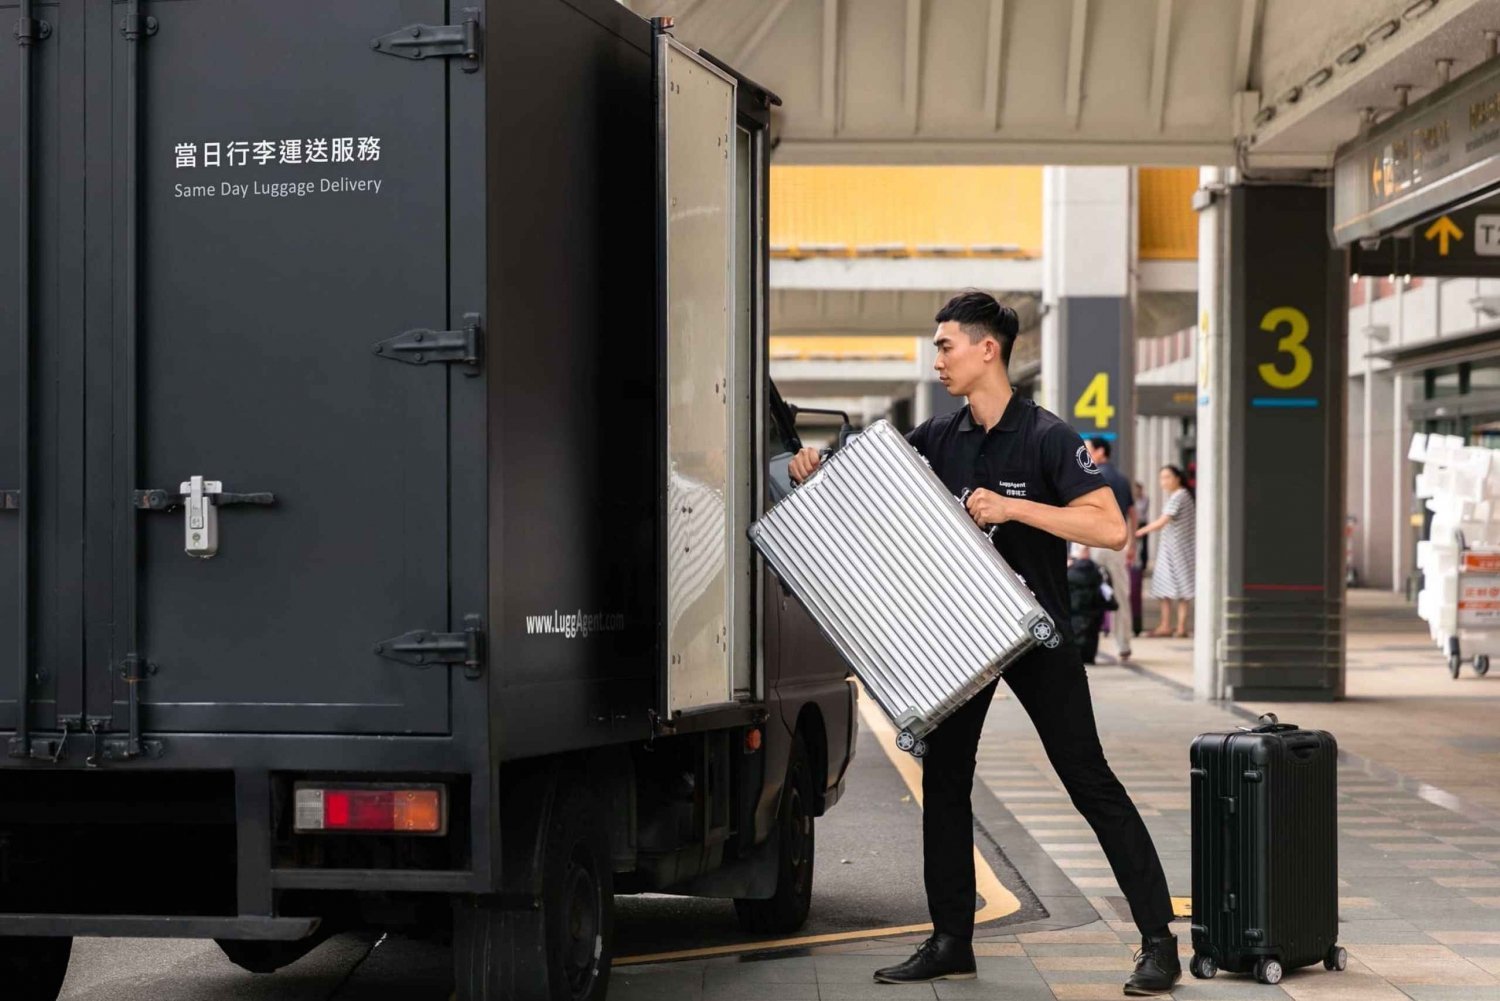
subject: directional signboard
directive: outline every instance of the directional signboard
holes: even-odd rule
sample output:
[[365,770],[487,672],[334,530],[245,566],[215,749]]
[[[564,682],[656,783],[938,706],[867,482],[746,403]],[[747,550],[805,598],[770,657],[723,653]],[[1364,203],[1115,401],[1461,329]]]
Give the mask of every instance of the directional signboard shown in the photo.
[[1467,200],[1500,190],[1500,59],[1492,59],[1419,100],[1340,148],[1335,157],[1331,229],[1335,243],[1342,245],[1385,234]]
[[1351,274],[1372,276],[1401,275],[1463,277],[1500,277],[1500,198],[1490,198],[1432,217],[1419,220],[1396,236],[1385,237],[1372,247],[1364,240],[1351,247]]

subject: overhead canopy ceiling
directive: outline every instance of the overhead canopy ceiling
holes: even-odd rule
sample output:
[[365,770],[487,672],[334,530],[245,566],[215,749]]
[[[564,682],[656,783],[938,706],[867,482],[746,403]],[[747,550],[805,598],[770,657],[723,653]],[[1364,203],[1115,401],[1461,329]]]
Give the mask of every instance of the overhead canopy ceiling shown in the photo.
[[1455,76],[1486,57],[1485,30],[1500,29],[1500,5],[1493,0],[621,0],[644,16],[674,15],[678,38],[710,51],[781,95],[776,160],[782,163],[1042,163],[1234,164],[1238,141],[1250,166],[1327,166],[1335,146],[1356,134],[1364,107],[1388,114],[1398,103],[1396,84],[1410,84],[1414,98],[1440,83],[1439,59],[1451,59]]

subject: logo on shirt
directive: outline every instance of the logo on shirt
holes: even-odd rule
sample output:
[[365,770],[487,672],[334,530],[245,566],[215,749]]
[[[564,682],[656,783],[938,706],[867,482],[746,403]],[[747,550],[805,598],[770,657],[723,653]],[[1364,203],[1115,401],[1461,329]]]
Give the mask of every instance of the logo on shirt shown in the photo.
[[1087,473],[1095,475],[1099,475],[1101,472],[1090,456],[1087,445],[1080,445],[1075,454],[1078,465]]
[[1025,481],[1014,481],[998,480],[998,486],[1000,491],[1004,496],[1020,498],[1025,498],[1027,495],[1027,485]]

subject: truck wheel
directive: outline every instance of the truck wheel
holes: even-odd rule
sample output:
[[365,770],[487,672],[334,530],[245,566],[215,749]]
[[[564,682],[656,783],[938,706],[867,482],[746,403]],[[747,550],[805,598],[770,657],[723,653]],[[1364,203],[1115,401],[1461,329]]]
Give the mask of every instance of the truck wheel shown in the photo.
[[799,733],[794,739],[776,820],[779,840],[778,867],[775,894],[769,899],[735,898],[735,909],[741,927],[753,933],[788,933],[800,929],[805,922],[810,908],[814,868],[815,826],[812,812],[814,796],[812,774],[804,741]]
[[603,816],[590,793],[576,787],[559,789],[547,836],[543,880],[543,914],[546,956],[553,1001],[603,1001],[607,993],[612,960],[614,907],[612,854]]
[[248,972],[258,974],[270,974],[302,958],[327,939],[327,934],[315,934],[307,938],[294,941],[270,941],[217,939],[216,943],[227,958],[235,965]]
[[3,996],[9,1001],[57,1001],[68,967],[72,941],[71,937],[0,937],[0,983],[3,987]]

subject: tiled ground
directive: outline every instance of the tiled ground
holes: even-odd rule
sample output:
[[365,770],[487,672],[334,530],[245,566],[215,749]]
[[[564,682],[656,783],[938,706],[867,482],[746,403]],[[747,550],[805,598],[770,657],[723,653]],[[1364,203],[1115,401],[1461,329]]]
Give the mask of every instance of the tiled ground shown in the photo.
[[[1382,672],[1382,648],[1402,647],[1403,674],[1366,684],[1387,690],[1330,706],[1276,706],[1283,719],[1332,729],[1354,753],[1340,768],[1340,939],[1352,955],[1348,971],[1338,975],[1316,968],[1290,973],[1277,988],[1227,974],[1203,983],[1188,978],[1173,996],[1179,999],[1295,999],[1299,1001],[1500,1001],[1500,826],[1486,803],[1500,782],[1461,757],[1500,734],[1488,691],[1457,692],[1435,658],[1420,659],[1408,625],[1384,613],[1351,617],[1351,675]],[[1098,846],[1056,781],[1024,714],[1012,700],[1000,698],[991,713],[980,752],[976,814],[1051,913],[1048,921],[978,933],[979,980],[910,988],[874,985],[870,971],[910,952],[914,938],[833,946],[791,955],[618,969],[611,998],[629,1001],[684,998],[696,1001],[806,1001],[974,998],[1056,1001],[1119,997],[1137,935]],[[1246,722],[1234,708],[1195,702],[1166,675],[1180,678],[1190,648],[1184,643],[1142,641],[1136,657],[1149,671],[1101,666],[1090,670],[1097,713],[1106,751],[1154,834],[1174,895],[1190,895],[1187,745],[1198,732],[1233,728]],[[1452,773],[1476,796],[1445,796],[1441,780]],[[1187,946],[1186,922],[1178,922],[1179,936]]]

